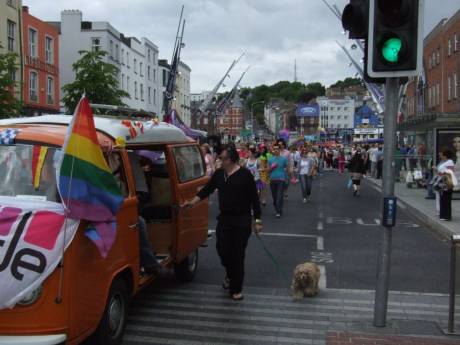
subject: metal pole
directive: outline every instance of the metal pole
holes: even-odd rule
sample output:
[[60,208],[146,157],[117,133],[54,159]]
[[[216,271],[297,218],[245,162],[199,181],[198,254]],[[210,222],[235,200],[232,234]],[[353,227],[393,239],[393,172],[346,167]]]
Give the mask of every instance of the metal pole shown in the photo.
[[455,279],[456,267],[456,245],[453,240],[451,243],[451,250],[450,269],[450,273],[449,296],[449,306],[448,329],[448,333],[454,333],[454,324],[455,302],[455,292],[456,288],[455,287],[456,283]]
[[[394,165],[394,152],[396,145],[396,127],[398,100],[399,78],[386,78],[385,103],[384,134],[384,146],[383,175],[382,198],[394,197],[394,186],[395,180]],[[374,310],[374,319],[373,324],[377,327],[385,327],[386,321],[391,259],[391,253],[392,231],[391,227],[383,227],[383,234],[382,243],[378,265],[377,284],[376,288]]]

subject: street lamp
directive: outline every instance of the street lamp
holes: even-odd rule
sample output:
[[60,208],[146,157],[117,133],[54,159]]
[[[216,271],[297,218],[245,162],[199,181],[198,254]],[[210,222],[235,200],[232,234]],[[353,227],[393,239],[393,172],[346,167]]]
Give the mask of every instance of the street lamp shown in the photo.
[[256,104],[262,104],[260,103],[264,104],[266,102],[262,101],[260,101],[252,103],[251,108],[251,138],[253,137],[254,133],[254,124],[253,120],[254,116],[253,111],[255,103]]

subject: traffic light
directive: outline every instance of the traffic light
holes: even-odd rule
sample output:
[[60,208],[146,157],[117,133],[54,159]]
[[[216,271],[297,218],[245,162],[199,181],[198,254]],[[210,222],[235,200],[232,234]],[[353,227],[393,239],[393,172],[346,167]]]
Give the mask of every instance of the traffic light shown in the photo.
[[414,76],[418,75],[422,66],[423,32],[423,0],[369,0],[369,7],[368,53],[367,70],[371,77],[391,77]]
[[349,39],[359,39],[364,41],[364,56],[363,63],[364,61],[363,76],[365,81],[369,83],[385,83],[385,78],[371,78],[368,74],[367,69],[368,51],[367,47],[368,37],[368,29],[369,7],[369,0],[351,0],[345,7],[342,14],[342,27],[349,32]]
[[342,24],[345,30],[349,31],[349,39],[363,39],[367,40],[368,28],[368,15],[369,13],[368,0],[350,0],[349,4],[345,6],[342,15]]

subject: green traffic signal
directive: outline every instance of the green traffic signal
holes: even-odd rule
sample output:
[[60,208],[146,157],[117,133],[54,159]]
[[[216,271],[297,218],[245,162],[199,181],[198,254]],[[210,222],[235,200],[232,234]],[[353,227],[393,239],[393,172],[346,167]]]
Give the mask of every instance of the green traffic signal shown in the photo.
[[397,63],[399,59],[399,54],[401,50],[402,44],[401,39],[394,37],[385,41],[382,47],[381,52],[384,58],[387,62],[393,63]]

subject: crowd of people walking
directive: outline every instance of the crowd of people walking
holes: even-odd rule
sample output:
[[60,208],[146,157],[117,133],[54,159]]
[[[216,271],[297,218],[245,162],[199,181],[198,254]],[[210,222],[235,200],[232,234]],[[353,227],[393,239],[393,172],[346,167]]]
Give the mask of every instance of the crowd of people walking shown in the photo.
[[[383,144],[363,145],[357,145],[345,148],[341,147],[315,146],[305,143],[294,145],[288,148],[285,140],[279,139],[275,141],[256,144],[236,143],[236,148],[239,155],[239,165],[248,169],[254,178],[257,188],[260,201],[264,207],[267,203],[267,194],[271,193],[275,215],[278,219],[282,217],[284,200],[288,197],[288,189],[291,184],[300,183],[300,201],[306,204],[310,201],[315,177],[320,176],[326,171],[336,171],[342,175],[349,173],[348,186],[351,190],[353,197],[361,197],[361,182],[364,177],[376,179],[382,179],[383,164]],[[396,181],[401,175],[412,179],[419,176],[424,186],[434,187],[436,198],[436,209],[441,220],[451,220],[451,207],[452,191],[459,187],[455,176],[455,154],[446,149],[439,153],[439,163],[436,167],[427,156],[424,144],[417,145],[398,145],[394,151]],[[216,153],[212,154],[209,145],[203,144],[203,154],[205,158],[207,175],[211,175],[221,164]]]

